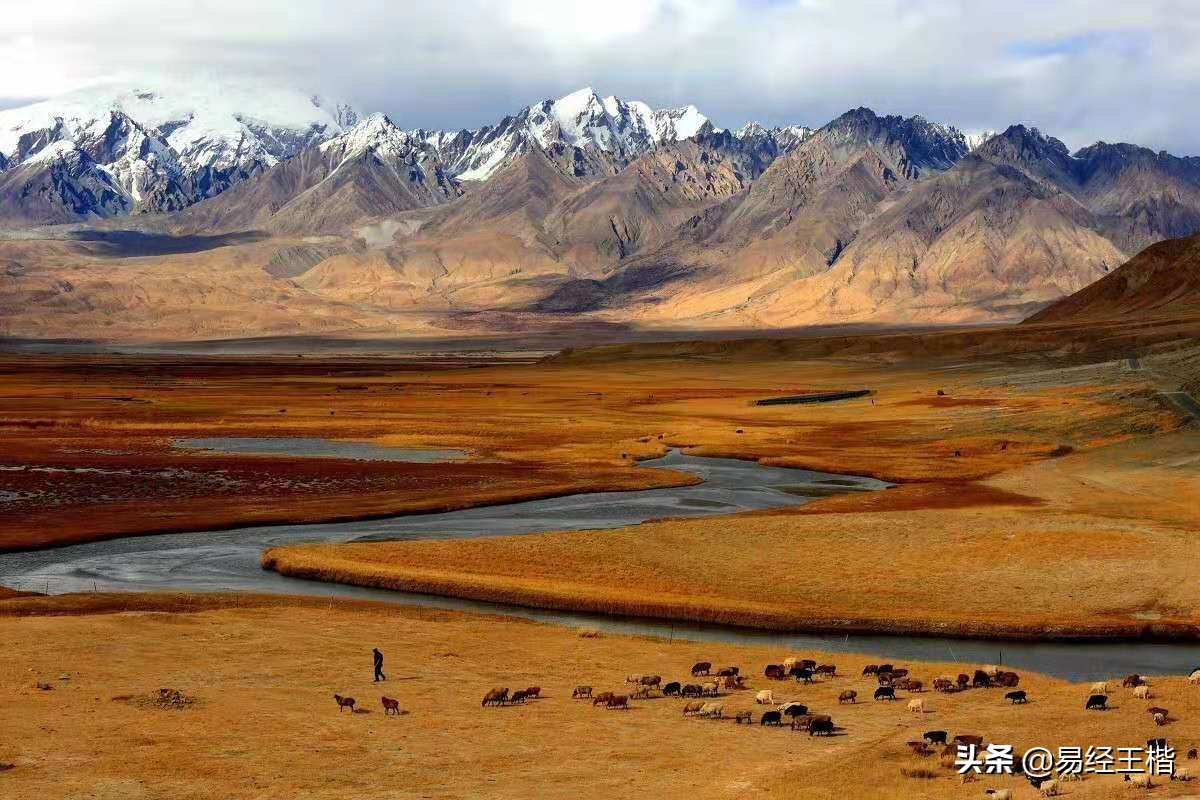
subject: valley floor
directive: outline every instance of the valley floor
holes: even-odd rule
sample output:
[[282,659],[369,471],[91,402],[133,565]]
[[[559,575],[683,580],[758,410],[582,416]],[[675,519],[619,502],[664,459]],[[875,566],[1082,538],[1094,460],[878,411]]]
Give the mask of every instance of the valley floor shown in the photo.
[[[977,734],[1022,752],[1033,746],[1136,746],[1163,734],[1180,750],[1178,766],[1196,771],[1183,752],[1200,743],[1200,690],[1180,677],[1153,679],[1150,701],[1115,687],[1107,713],[1083,711],[1088,687],[1030,674],[1020,678],[1031,702],[1014,707],[999,689],[974,689],[954,695],[900,692],[898,702],[872,702],[873,679],[859,676],[868,657],[847,654],[799,653],[837,666],[839,676],[805,686],[762,679],[763,666],[790,655],[760,648],[624,637],[584,638],[576,630],[504,619],[401,607],[260,597],[100,595],[0,602],[0,700],[6,710],[0,718],[0,793],[12,800],[52,798],[208,800],[212,798],[612,798],[642,795],[660,798],[978,798],[984,787],[1011,787],[1019,799],[1036,795],[1026,782],[1013,776],[985,777],[967,786],[935,756],[913,756],[905,743],[930,730]],[[608,711],[570,697],[576,684],[621,691],[628,673],[660,673],[665,681],[685,679],[697,660],[740,665],[751,688],[724,693],[725,716],[765,709],[753,701],[757,689],[772,689],[777,701],[796,699],[833,718],[839,734],[825,739],[778,728],[682,717],[682,702],[671,697],[634,701],[629,711]],[[493,686],[541,686],[542,698],[522,706],[481,708],[479,699]],[[1129,797],[1131,792],[1118,776],[1094,776],[1068,786],[1069,797]],[[905,664],[928,685],[936,675],[961,672],[967,664]],[[387,683],[371,682],[371,647],[384,651]],[[1188,784],[1164,782],[1153,797],[1188,796]],[[1160,729],[1145,711],[1150,704],[1167,707],[1172,721]],[[339,713],[332,694],[356,697],[360,713]],[[158,703],[159,689],[178,690],[194,703]],[[384,716],[380,696],[398,698],[403,715]],[[848,688],[858,692],[859,703],[838,705],[837,696]],[[906,711],[910,696],[924,699],[924,714]]]

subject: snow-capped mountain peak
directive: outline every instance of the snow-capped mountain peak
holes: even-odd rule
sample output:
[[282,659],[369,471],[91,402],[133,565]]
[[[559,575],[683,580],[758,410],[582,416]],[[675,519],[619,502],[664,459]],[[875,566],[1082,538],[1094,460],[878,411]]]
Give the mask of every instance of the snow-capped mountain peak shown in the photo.
[[[73,148],[89,155],[92,170],[106,175],[122,201],[87,211],[105,217],[113,209],[140,211],[174,211],[222,190],[354,125],[359,117],[352,107],[300,91],[234,81],[216,83],[192,79],[92,87],[22,107],[0,111],[0,155],[9,170],[26,167],[25,172],[64,158]],[[70,198],[73,210],[79,198]]]

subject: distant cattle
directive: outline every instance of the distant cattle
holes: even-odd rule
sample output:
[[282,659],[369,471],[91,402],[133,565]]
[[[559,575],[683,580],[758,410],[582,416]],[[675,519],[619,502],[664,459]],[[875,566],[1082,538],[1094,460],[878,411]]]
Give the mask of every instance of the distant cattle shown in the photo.
[[1144,684],[1144,679],[1138,674],[1130,674],[1122,680],[1122,688],[1132,688]]
[[923,735],[923,740],[931,744],[946,744],[948,733],[944,730],[935,730],[931,731],[926,731]]
[[703,661],[694,664],[691,670],[691,674],[694,676],[703,675],[708,675],[711,669],[711,662]]
[[803,667],[797,667],[793,669],[792,674],[796,681],[809,684],[813,683],[813,670]]
[[1027,702],[1027,693],[1023,690],[1018,690],[1014,691],[1011,691],[1005,694],[1005,699],[1009,700],[1012,704],[1022,704]]
[[351,697],[345,697],[335,694],[333,696],[338,706],[339,714],[344,708],[348,708],[352,713],[354,711],[356,703],[355,699]]
[[783,666],[778,664],[770,664],[765,667],[764,676],[769,679],[783,680],[786,676],[786,672]]
[[894,668],[892,664],[880,664],[875,672],[892,672]]
[[816,661],[812,659],[803,659],[799,662],[799,666],[810,669],[815,669],[817,665]]
[[536,686],[525,689],[525,694],[527,698],[535,699],[540,697],[541,687]]
[[384,696],[381,697],[381,702],[385,710],[385,715],[400,715],[400,709],[398,700]]
[[646,699],[650,697],[653,689],[653,687],[648,685],[640,685],[633,691],[632,695],[633,699]]
[[952,742],[954,745],[969,746],[973,745],[978,748],[983,746],[983,737],[979,735],[959,734],[953,737]]
[[874,700],[882,700],[880,699],[892,700],[896,700],[895,689],[892,687],[883,686],[876,689],[874,693]]
[[938,677],[933,680],[932,685],[935,692],[948,692],[953,690],[956,686],[954,679],[945,677]]
[[574,688],[572,694],[572,699],[586,698],[590,698],[592,694],[592,687],[590,686],[581,685]]
[[782,714],[778,711],[769,711],[764,712],[760,720],[760,726],[773,725],[778,726],[782,724]]
[[681,684],[678,682],[668,682],[662,689],[664,696],[677,696],[681,694],[682,690]]
[[613,695],[606,701],[606,709],[628,709],[628,696],[622,695]]
[[661,685],[661,676],[657,675],[646,675],[641,677],[640,683],[644,686],[657,686]]
[[909,670],[906,668],[895,668],[889,671],[893,678],[893,680],[905,677],[909,674]]
[[965,688],[970,684],[970,679],[965,673],[960,673],[956,678],[957,685],[961,688]]
[[481,704],[482,706],[493,705],[502,705],[507,702],[509,693],[508,688],[495,688],[486,693]]
[[1094,694],[1089,696],[1085,704],[1085,710],[1107,710],[1107,695],[1101,694]]
[[981,669],[976,669],[971,682],[972,687],[977,688],[989,688],[992,684],[992,679],[988,673]]
[[919,692],[923,691],[923,683],[919,680],[908,678],[904,678],[895,684],[896,688],[912,692]]
[[817,674],[830,676],[831,677],[836,676],[836,665],[830,664],[822,664],[815,667],[813,671]]
[[856,703],[857,693],[855,690],[845,690],[839,694],[838,700],[839,704],[847,702]]
[[733,675],[724,677],[723,687],[728,690],[739,690],[745,688],[745,681],[743,677],[739,675]]
[[810,722],[808,728],[808,732],[810,736],[817,735],[832,735],[834,731],[834,726],[830,717],[814,717]]
[[1016,688],[1020,680],[1018,673],[1009,671],[998,671],[995,677],[995,683],[1001,687],[1006,688]]
[[879,666],[874,664],[865,665],[862,671],[862,675],[865,676],[873,675],[877,674],[879,670]]
[[717,677],[723,677],[736,676],[740,673],[740,668],[736,666],[730,666],[719,669],[716,673]]
[[517,690],[512,693],[508,699],[509,704],[524,704],[527,698],[526,690]]
[[592,698],[592,702],[593,706],[601,705],[605,705],[613,698],[614,694],[610,691],[596,693]]
[[694,684],[685,684],[680,691],[682,697],[697,697],[703,695],[703,689],[700,685]]
[[796,702],[790,702],[778,709],[786,717],[793,718],[808,714],[808,708],[803,704]]
[[630,675],[625,678],[625,682],[631,684],[640,684],[645,677],[647,676],[639,674],[634,675]]

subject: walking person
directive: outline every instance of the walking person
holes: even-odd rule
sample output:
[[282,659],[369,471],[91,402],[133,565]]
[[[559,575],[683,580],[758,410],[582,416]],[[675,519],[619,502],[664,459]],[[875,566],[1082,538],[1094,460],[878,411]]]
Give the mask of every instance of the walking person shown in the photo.
[[384,658],[382,652],[377,648],[373,648],[374,674],[374,682],[386,681],[386,676],[383,672],[383,662]]

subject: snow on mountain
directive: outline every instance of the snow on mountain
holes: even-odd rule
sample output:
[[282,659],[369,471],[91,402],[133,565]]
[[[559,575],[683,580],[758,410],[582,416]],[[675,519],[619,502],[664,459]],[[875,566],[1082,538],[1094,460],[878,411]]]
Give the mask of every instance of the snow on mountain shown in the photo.
[[626,101],[613,96],[601,98],[588,86],[556,100],[547,100],[525,108],[495,125],[453,135],[446,133],[427,134],[427,139],[438,148],[451,173],[461,180],[481,182],[533,146],[549,151],[574,148],[598,151],[619,167],[665,142],[687,139],[711,127],[711,122],[693,106],[656,110],[639,101]]
[[[304,148],[341,132],[357,123],[357,113],[347,105],[327,102],[319,97],[294,90],[232,82],[215,84],[197,81],[94,87],[22,107],[0,111],[0,154],[6,169],[52,163],[74,149],[87,153],[126,201],[116,205],[134,211],[173,211],[210,196],[297,153]],[[82,215],[108,216],[112,209],[95,208]],[[64,195],[60,204],[71,205]]]
[[985,142],[995,136],[998,132],[994,130],[986,129],[965,131],[964,134],[969,151],[973,152],[981,146]]

